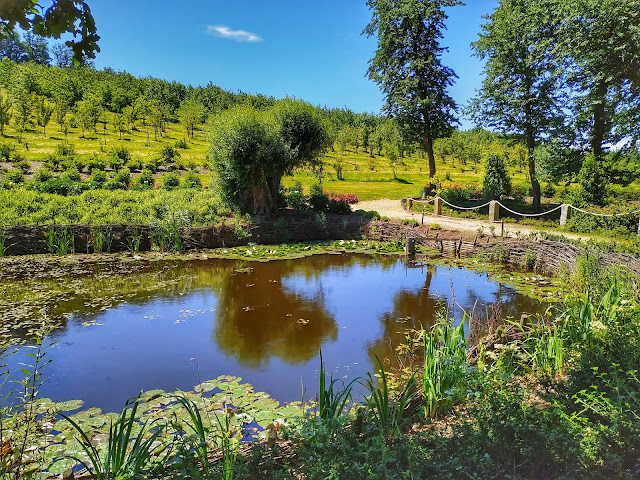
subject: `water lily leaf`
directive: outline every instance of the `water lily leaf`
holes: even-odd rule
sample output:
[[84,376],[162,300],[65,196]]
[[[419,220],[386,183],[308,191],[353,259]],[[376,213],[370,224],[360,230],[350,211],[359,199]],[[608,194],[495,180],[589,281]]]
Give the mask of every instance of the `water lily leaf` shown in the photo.
[[195,386],[194,389],[197,392],[201,393],[205,393],[213,390],[218,387],[218,382],[214,381],[207,381]]
[[71,400],[63,402],[55,403],[55,407],[58,411],[65,412],[75,410],[80,408],[84,405],[84,401],[77,399],[75,400]]

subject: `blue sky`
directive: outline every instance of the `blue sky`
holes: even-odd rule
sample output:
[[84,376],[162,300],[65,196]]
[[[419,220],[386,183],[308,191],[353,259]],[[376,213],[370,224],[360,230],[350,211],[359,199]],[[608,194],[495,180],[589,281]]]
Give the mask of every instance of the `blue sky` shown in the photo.
[[[99,30],[101,51],[95,62],[97,68],[110,67],[140,76],[152,76],[194,85],[212,83],[229,90],[270,95],[275,97],[294,96],[320,106],[347,107],[358,112],[368,111],[378,113],[383,105],[383,98],[377,85],[366,78],[367,62],[376,48],[375,38],[368,39],[360,34],[372,15],[363,0],[327,0],[323,2],[309,2],[289,0],[238,0],[232,1],[210,0],[99,0],[90,3]],[[455,70],[460,78],[450,93],[459,104],[465,104],[481,83],[482,64],[472,56],[469,44],[477,38],[482,15],[490,12],[496,5],[496,0],[468,0],[468,6],[449,8],[448,28],[443,43],[451,49],[444,57],[444,62]]]

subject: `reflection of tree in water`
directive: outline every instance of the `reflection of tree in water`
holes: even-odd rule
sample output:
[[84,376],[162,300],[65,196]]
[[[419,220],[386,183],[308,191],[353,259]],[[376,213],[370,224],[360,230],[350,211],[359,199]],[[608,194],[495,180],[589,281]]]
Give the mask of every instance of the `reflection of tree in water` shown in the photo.
[[534,315],[543,311],[543,307],[539,301],[525,295],[518,293],[514,288],[498,283],[496,290],[491,292],[491,300],[481,298],[477,291],[472,289],[467,289],[467,303],[461,306],[468,315],[472,315],[475,321],[485,322],[491,316],[496,315],[501,319],[513,318],[519,319],[522,314],[527,314]]
[[406,290],[402,290],[396,293],[393,302],[393,311],[384,313],[380,320],[383,327],[382,337],[369,346],[368,351],[373,366],[377,365],[375,354],[381,359],[386,358],[392,358],[394,354],[393,349],[397,346],[405,342],[407,330],[420,330],[423,326],[426,330],[434,324],[438,313],[441,309],[446,308],[446,300],[434,297],[430,295],[431,282],[435,273],[435,267],[431,265],[426,267],[425,283],[423,288],[416,292]]
[[317,282],[314,290],[308,290],[303,294],[286,290],[281,283],[291,275],[301,275],[306,279],[312,278],[331,266],[345,264],[345,257],[314,257],[293,261],[280,261],[265,263],[248,263],[225,276],[219,291],[217,317],[214,332],[214,339],[222,351],[237,358],[239,362],[255,366],[262,364],[274,355],[291,364],[303,363],[316,356],[323,343],[329,339],[336,341],[338,329],[334,319],[325,309],[325,300],[321,283]]

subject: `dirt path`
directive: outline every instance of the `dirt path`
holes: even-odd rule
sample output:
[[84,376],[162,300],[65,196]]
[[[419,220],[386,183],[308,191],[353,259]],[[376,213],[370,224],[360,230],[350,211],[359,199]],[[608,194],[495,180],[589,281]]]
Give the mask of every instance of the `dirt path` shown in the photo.
[[[501,224],[483,220],[455,217],[426,215],[425,213],[424,218],[424,225],[438,224],[442,229],[470,232],[480,232],[487,234],[491,232],[491,227],[495,228],[496,234],[500,235]],[[409,212],[403,209],[399,200],[382,199],[359,202],[351,207],[355,210],[359,209],[376,211],[382,216],[386,216],[392,219],[413,219],[419,222],[423,221],[421,212]],[[516,237],[516,231],[523,235],[528,235],[538,232],[544,232],[545,230],[531,226],[508,222],[505,222],[504,226],[505,232],[505,236]],[[563,232],[553,231],[567,238],[587,240],[590,236]]]

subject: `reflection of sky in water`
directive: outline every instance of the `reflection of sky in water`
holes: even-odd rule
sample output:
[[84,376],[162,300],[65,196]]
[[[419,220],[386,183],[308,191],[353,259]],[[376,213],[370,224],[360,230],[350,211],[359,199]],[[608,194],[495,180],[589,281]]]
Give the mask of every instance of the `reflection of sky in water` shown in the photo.
[[[451,302],[452,291],[456,302],[466,310],[472,309],[476,300],[481,309],[497,300],[499,286],[484,275],[457,268],[437,267],[405,268],[402,259],[358,256],[357,261],[346,255],[334,255],[283,262],[255,263],[251,274],[234,273],[235,264],[229,261],[201,262],[197,268],[210,269],[217,281],[207,288],[201,285],[159,298],[145,298],[134,304],[122,304],[91,317],[98,325],[82,326],[89,319],[78,314],[53,338],[58,341],[49,351],[54,360],[46,369],[46,381],[39,394],[58,400],[83,398],[87,405],[114,411],[120,409],[125,400],[144,389],[189,390],[197,383],[224,374],[237,375],[281,401],[301,400],[303,388],[306,399],[316,394],[319,363],[317,352],[321,346],[328,370],[339,378],[352,378],[372,369],[373,354],[389,355],[389,338],[400,341],[404,328],[432,324],[435,310]],[[502,287],[500,295],[513,316],[520,310],[532,311],[532,303],[509,288]],[[8,361],[13,371],[25,358],[26,350],[22,349]],[[462,318],[462,309],[456,306],[453,311],[458,320]]]

